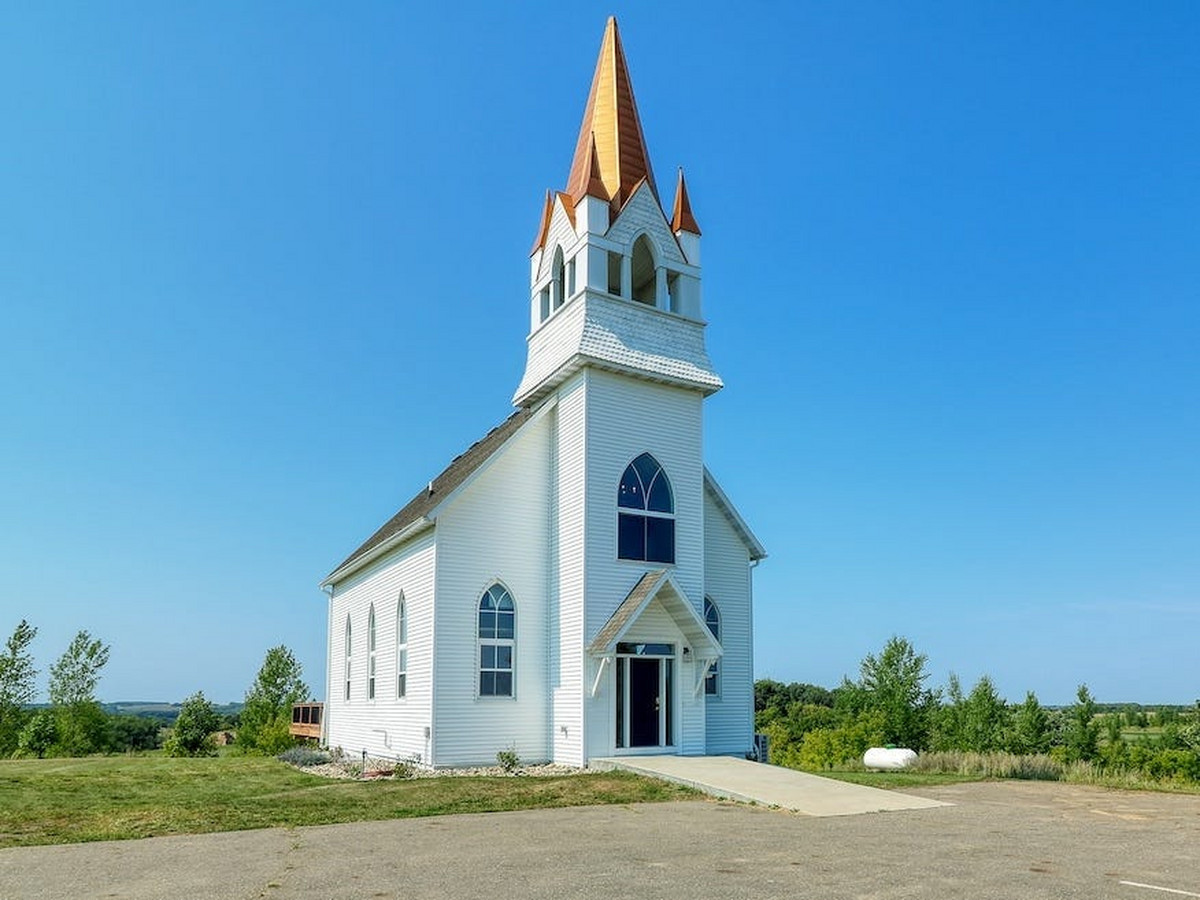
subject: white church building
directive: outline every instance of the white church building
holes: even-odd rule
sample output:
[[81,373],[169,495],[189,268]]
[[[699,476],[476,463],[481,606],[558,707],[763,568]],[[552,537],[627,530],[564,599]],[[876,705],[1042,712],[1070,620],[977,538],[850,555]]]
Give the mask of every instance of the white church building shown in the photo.
[[584,766],[592,759],[629,754],[746,754],[753,743],[752,568],[766,553],[704,464],[702,432],[704,400],[723,386],[706,353],[701,284],[700,234],[680,171],[670,217],[660,201],[615,21],[608,20],[565,191],[548,194],[532,254],[526,370],[512,399],[517,411],[457,458],[328,575],[328,658],[324,742],[352,754],[413,758],[433,767],[494,764],[498,751],[513,750],[521,759]]

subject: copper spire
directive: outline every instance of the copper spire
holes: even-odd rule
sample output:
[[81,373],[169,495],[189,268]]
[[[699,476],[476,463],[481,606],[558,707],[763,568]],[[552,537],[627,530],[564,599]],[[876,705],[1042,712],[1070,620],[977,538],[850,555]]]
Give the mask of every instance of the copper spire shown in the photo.
[[593,180],[593,157],[598,165],[599,177],[614,207],[618,209],[626,202],[640,179],[645,178],[657,198],[657,192],[615,18],[610,16],[607,23],[594,76],[586,106],[568,181],[567,194],[580,198],[591,193],[589,189]]
[[530,252],[531,257],[537,251],[543,247],[549,231],[553,208],[553,196],[551,192],[547,190],[544,201],[542,214],[538,231],[532,248]]
[[701,232],[692,212],[688,195],[682,167],[678,171],[678,178],[671,225],[672,231],[676,232],[685,231],[700,236]]

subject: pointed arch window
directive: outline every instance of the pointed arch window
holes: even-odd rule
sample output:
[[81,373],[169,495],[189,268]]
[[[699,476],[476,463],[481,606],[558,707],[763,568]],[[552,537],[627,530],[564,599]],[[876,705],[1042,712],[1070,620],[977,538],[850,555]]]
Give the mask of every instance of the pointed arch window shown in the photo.
[[[705,623],[716,641],[720,644],[721,638],[721,622],[720,611],[711,598],[705,597],[704,604],[704,615]],[[710,666],[705,681],[705,694],[709,696],[719,695],[719,661],[715,661]]]
[[344,699],[349,702],[351,698],[351,679],[352,647],[352,633],[351,620],[348,614],[345,621],[344,638]]
[[515,625],[515,605],[509,591],[502,585],[496,582],[484,592],[478,606],[479,696],[513,696],[514,680]]
[[627,466],[620,482],[618,493],[618,558],[651,562],[675,563],[675,524],[673,495],[669,479],[659,462],[650,453],[643,453]]
[[404,596],[402,592],[397,603],[396,624],[396,695],[398,700],[406,697],[407,663],[407,652],[408,648],[407,631],[407,611]]
[[367,697],[370,701],[375,699],[376,691],[376,618],[374,606],[370,605],[368,614],[367,635],[368,667],[367,690]]
[[565,301],[567,286],[563,252],[561,246],[555,248],[553,259],[552,268],[553,311],[555,311],[561,307]]

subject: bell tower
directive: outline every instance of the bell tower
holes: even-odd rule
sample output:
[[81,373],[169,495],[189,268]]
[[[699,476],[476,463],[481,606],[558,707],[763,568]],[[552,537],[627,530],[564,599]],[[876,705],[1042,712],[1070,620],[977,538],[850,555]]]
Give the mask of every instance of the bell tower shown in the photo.
[[608,19],[565,190],[546,193],[540,224],[531,253],[530,328],[526,371],[512,401],[520,407],[533,406],[581,368],[591,367],[710,394],[723,387],[706,353],[701,299],[700,230],[692,211],[682,170],[678,172],[672,216],[668,219],[659,197],[615,18]]

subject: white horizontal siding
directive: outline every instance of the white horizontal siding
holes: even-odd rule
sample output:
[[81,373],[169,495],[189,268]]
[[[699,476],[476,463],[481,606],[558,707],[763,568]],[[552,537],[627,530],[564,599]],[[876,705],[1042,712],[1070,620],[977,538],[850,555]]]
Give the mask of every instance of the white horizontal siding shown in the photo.
[[[585,641],[591,640],[645,572],[664,564],[617,560],[617,496],[619,481],[627,465],[642,452],[652,453],[669,476],[675,501],[676,563],[671,567],[676,583],[699,614],[702,610],[704,578],[703,472],[702,455],[702,398],[699,393],[603,372],[589,371],[587,385],[586,612]],[[681,734],[685,736],[684,752],[696,752],[697,730],[703,735],[703,708],[688,702],[681,707]],[[607,705],[599,696],[587,703],[589,731],[600,727],[610,742],[613,735]],[[611,744],[606,750],[597,739],[588,741],[589,755],[612,753]]]
[[[329,670],[329,695],[326,701],[326,741],[354,756],[366,751],[370,756],[385,758],[416,758],[429,763],[429,745],[424,734],[431,721],[433,621],[436,544],[432,529],[386,555],[369,568],[336,585],[330,601]],[[405,599],[408,621],[407,685],[405,698],[396,697],[396,604],[402,592]],[[376,612],[376,699],[368,700],[368,612],[373,604]],[[345,626],[348,615],[352,625],[351,698],[346,702],[344,688]]]
[[751,748],[753,740],[753,694],[751,574],[749,552],[716,502],[706,492],[705,501],[705,586],[707,594],[718,607],[721,623],[720,640],[725,654],[720,664],[719,695],[706,697],[707,751],[716,754],[743,754]]
[[[550,468],[550,426],[548,417],[532,420],[474,476],[438,516],[435,694],[433,724],[434,762],[437,766],[494,764],[497,752],[513,747],[522,759],[534,761],[549,759],[546,633],[547,629]],[[478,697],[477,610],[482,593],[497,580],[507,587],[516,605],[516,640],[514,654],[514,697]]]
[[554,417],[553,460],[555,494],[552,514],[551,569],[551,626],[549,630],[550,681],[552,693],[552,728],[553,759],[561,764],[584,765],[583,697],[591,684],[584,684],[584,608],[586,464],[585,408],[587,373],[582,373],[560,387]]

